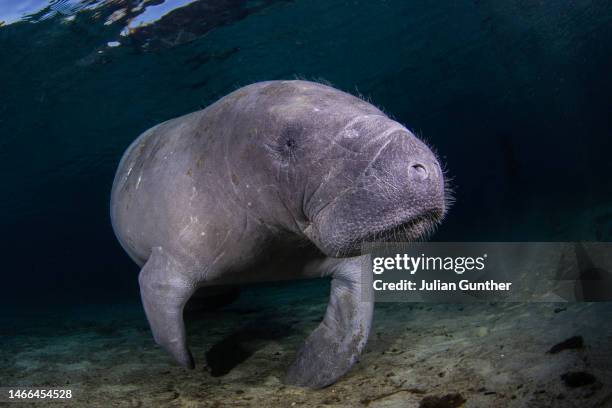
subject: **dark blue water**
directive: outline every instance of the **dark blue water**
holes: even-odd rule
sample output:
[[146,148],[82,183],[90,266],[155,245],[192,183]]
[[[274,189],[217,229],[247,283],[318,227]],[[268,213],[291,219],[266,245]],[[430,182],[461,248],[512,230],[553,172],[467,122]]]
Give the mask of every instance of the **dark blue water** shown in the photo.
[[[137,269],[119,247],[110,228],[108,202],[113,173],[124,150],[138,134],[161,121],[202,108],[240,86],[262,80],[296,78],[324,80],[345,91],[363,95],[435,146],[453,180],[456,202],[435,240],[612,240],[612,140],[612,3],[602,0],[563,2],[498,1],[440,2],[391,0],[385,1],[197,1],[125,36],[128,18],[138,18],[135,1],[120,1],[79,10],[77,1],[51,1],[51,7],[20,20],[7,18],[12,1],[0,2],[0,62],[0,132],[2,301],[23,303],[72,302],[96,299],[110,300],[137,296]],[[126,6],[127,14],[117,19]]]

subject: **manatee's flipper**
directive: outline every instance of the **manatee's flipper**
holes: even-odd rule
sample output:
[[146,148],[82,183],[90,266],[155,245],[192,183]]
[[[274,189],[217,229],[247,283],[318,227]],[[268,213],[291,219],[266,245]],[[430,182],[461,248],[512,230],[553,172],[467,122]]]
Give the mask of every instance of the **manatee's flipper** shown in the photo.
[[240,294],[240,286],[211,286],[209,287],[201,287],[194,293],[185,306],[185,313],[191,313],[209,311],[217,309],[230,304],[237,300]]
[[[365,281],[362,288],[361,257],[332,261],[331,270],[332,281],[330,298],[324,319],[321,323],[307,339],[297,354],[296,359],[289,369],[284,381],[289,384],[313,388],[322,388],[335,382],[351,368],[356,362],[367,341],[371,325],[373,310],[373,302],[362,301],[362,290],[372,290],[371,284]],[[324,262],[322,266],[330,266],[330,262]],[[368,280],[372,278],[368,274]]]
[[139,281],[142,301],[155,341],[160,345],[182,366],[189,368],[194,368],[193,358],[187,346],[185,328],[183,318],[183,307],[196,289],[196,285],[186,277],[186,268],[178,261],[160,247],[154,247],[151,256],[142,269],[139,276]]

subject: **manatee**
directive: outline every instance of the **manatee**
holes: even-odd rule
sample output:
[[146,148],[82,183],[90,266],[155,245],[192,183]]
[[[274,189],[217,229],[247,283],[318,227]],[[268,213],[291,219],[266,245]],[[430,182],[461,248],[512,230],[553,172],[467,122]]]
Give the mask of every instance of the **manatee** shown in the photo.
[[155,340],[181,365],[192,369],[195,363],[188,348],[183,317],[183,308],[195,291],[207,287],[289,279],[331,277],[331,294],[323,321],[306,339],[283,380],[288,384],[320,389],[335,382],[355,364],[368,339],[373,313],[373,303],[364,300],[372,289],[369,279],[361,276],[361,243],[376,241],[411,241],[424,239],[444,217],[446,209],[444,176],[434,152],[407,129],[364,100],[322,84],[297,80],[259,82],[236,90],[202,110],[161,123],[138,136],[122,157],[113,183],[110,206],[113,229],[124,250],[141,267],[139,281],[142,303]]

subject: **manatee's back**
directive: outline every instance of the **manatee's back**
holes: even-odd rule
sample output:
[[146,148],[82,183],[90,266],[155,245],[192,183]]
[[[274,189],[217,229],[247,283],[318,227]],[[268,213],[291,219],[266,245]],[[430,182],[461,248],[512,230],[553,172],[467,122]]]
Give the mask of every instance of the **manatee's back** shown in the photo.
[[144,132],[128,147],[119,164],[114,180],[111,193],[110,212],[112,227],[123,248],[138,265],[142,266],[148,257],[152,247],[161,244],[163,230],[167,229],[168,209],[173,207],[180,198],[174,191],[180,178],[177,173],[180,169],[180,163],[185,161],[184,155],[189,149],[181,148],[193,127],[197,126],[197,117],[203,115],[200,111],[164,122]]

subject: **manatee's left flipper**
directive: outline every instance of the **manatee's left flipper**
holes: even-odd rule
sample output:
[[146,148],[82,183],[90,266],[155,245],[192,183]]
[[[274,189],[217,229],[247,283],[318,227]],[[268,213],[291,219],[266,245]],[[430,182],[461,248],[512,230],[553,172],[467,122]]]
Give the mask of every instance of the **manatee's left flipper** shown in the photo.
[[195,291],[197,286],[189,276],[189,268],[170,254],[165,251],[160,247],[154,247],[150,257],[141,270],[139,277],[139,281],[142,301],[155,341],[160,345],[182,366],[188,368],[194,368],[193,358],[187,346],[185,329],[183,317],[183,309],[186,303]]
[[335,382],[351,368],[358,360],[359,356],[366,344],[371,325],[373,312],[373,301],[362,301],[362,290],[372,290],[370,275],[364,275],[368,281],[362,284],[361,257],[342,259],[331,259],[322,263],[321,267],[330,268],[332,278],[330,299],[323,321],[307,339],[297,354],[296,359],[289,369],[284,381],[289,384],[313,388],[322,388]]

